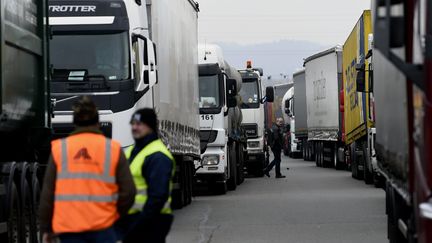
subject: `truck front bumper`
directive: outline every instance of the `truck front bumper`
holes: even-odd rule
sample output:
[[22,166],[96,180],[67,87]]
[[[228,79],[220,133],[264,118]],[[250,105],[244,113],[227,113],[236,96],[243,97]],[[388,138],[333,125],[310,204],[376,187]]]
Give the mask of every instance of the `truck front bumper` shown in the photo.
[[[202,168],[198,169],[196,173],[196,177],[204,178],[207,177],[211,177],[214,175],[224,175],[225,179],[226,178],[228,169],[227,165],[226,150],[226,146],[224,147],[208,147],[204,154],[201,155],[201,161],[195,161],[195,168],[202,166]],[[211,157],[216,158],[218,158],[218,163],[216,164],[206,164],[207,159],[205,159]]]

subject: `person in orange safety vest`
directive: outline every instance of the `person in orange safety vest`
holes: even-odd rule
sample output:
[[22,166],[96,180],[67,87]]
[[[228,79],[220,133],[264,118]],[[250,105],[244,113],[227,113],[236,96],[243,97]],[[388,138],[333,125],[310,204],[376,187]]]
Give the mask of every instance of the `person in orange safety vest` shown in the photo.
[[52,142],[52,150],[51,157],[46,170],[39,208],[41,230],[44,242],[53,242],[55,237],[59,238],[61,242],[72,242],[76,243],[85,242],[116,242],[116,236],[112,226],[120,216],[126,214],[133,204],[136,191],[134,183],[129,169],[129,165],[119,143],[105,137],[100,130],[98,111],[95,104],[87,97],[82,97],[73,105],[73,120],[76,130],[66,138],[56,140]]

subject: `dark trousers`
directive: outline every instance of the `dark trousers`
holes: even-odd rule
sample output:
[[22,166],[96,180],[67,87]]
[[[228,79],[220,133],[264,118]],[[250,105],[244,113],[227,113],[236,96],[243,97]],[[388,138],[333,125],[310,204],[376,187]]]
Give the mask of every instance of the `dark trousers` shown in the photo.
[[113,228],[114,227],[111,227],[105,230],[91,232],[73,233],[60,234],[59,237],[61,243],[115,243],[116,241],[116,234]]
[[274,160],[269,164],[265,170],[268,172],[269,171],[270,171],[275,167],[276,176],[280,176],[281,174],[280,166],[281,162],[281,149],[272,149],[273,154],[274,156]]
[[117,238],[125,243],[165,243],[165,240],[170,230],[173,220],[173,216],[161,214],[151,219],[146,219],[139,213],[130,215],[124,217],[117,222],[116,225]]

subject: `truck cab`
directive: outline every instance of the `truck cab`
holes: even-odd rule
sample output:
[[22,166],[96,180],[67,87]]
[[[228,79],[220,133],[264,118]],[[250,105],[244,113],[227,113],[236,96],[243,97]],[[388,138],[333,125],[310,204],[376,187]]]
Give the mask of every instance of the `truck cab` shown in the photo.
[[264,125],[265,115],[264,108],[265,102],[273,102],[274,96],[274,91],[272,87],[267,88],[265,97],[262,87],[261,78],[263,75],[262,69],[253,69],[251,63],[248,62],[247,69],[240,71],[243,82],[240,94],[242,101],[241,107],[243,115],[243,119],[242,126],[246,132],[247,140],[247,154],[245,167],[247,168],[248,174],[252,174],[260,177],[264,175],[263,170],[265,166],[267,146],[265,140],[265,129]]
[[294,87],[291,87],[286,93],[283,98],[281,106],[283,116],[285,125],[284,136],[284,145],[283,150],[284,154],[288,156],[293,158],[300,155],[302,151],[298,140],[295,134],[295,124],[294,101],[294,97],[295,93],[294,91]]
[[206,44],[207,45],[199,45],[198,51],[199,69],[199,92],[200,122],[201,162],[196,162],[197,171],[196,176],[199,181],[207,182],[211,188],[221,194],[225,193],[227,189],[234,190],[243,180],[243,154],[246,137],[241,125],[242,119],[242,112],[239,105],[240,101],[238,93],[242,86],[242,82],[240,74],[236,69],[232,67],[224,60],[222,51],[219,46]]
[[50,43],[51,79],[51,94],[54,105],[54,112],[53,127],[56,138],[66,136],[73,130],[71,106],[79,96],[87,95],[92,97],[99,109],[102,130],[106,136],[114,138],[120,142],[123,147],[133,145],[132,135],[124,130],[124,125],[128,123],[131,116],[137,108],[146,107],[153,107],[152,100],[148,92],[156,82],[156,72],[155,47],[149,38],[147,14],[146,6],[134,1],[112,0],[107,1],[93,0],[84,2],[73,0],[49,0],[49,7],[50,24],[52,29],[52,39]]

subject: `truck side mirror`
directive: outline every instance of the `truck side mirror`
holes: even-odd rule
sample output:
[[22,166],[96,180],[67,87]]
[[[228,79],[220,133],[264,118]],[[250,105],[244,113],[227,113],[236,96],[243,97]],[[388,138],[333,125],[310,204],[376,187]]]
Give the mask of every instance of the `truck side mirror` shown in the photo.
[[147,38],[144,38],[144,71],[143,75],[144,79],[144,84],[148,84],[151,86],[150,87],[156,84],[157,82],[157,74],[156,53],[156,45],[151,41]]
[[266,101],[272,103],[270,102],[274,102],[274,88],[270,86],[271,87],[266,87]]
[[363,64],[357,64],[356,67],[357,72],[356,79],[356,91],[359,92],[366,92],[365,73],[366,73],[365,69],[365,65]]
[[233,79],[227,79],[226,82],[226,91],[227,107],[230,108],[235,107],[239,104],[237,104],[237,99],[236,97],[238,92],[237,91],[237,80]]

